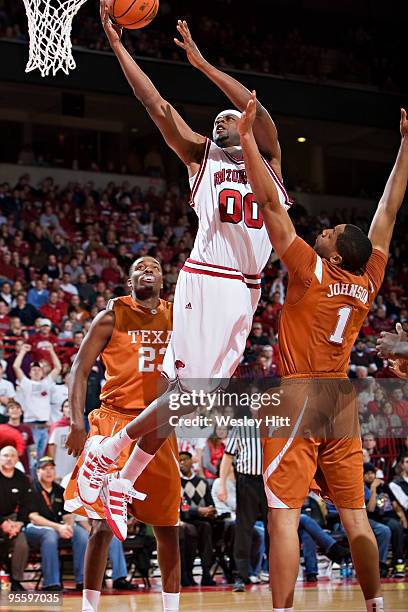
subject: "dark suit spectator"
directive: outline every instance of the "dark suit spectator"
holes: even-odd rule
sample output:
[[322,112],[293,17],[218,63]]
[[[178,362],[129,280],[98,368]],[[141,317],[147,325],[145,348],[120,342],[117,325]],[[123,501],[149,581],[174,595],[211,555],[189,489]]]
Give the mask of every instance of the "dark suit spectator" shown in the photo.
[[212,563],[212,523],[217,515],[209,486],[206,480],[194,474],[192,467],[193,462],[191,453],[183,451],[180,455],[181,485],[182,489],[181,516],[181,550],[183,582],[184,586],[191,586],[195,584],[192,573],[196,550],[198,549],[203,571],[201,586],[207,586],[215,585],[215,581],[211,578],[210,571]]
[[16,468],[18,461],[18,455],[16,449],[10,445],[0,449],[0,497],[1,501],[0,522],[0,547],[4,555],[11,554],[10,566],[11,586],[12,591],[25,591],[20,582],[24,577],[24,570],[27,563],[29,551],[23,528],[28,521],[30,506],[31,487],[27,477]]

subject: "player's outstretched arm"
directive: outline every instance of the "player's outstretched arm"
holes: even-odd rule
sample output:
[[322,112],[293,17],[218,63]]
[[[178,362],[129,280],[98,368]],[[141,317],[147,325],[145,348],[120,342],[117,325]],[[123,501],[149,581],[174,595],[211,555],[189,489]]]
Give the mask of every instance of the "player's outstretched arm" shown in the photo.
[[401,120],[400,125],[401,139],[401,143],[395,164],[388,180],[383,194],[380,200],[369,231],[369,237],[374,248],[379,250],[388,256],[389,248],[396,219],[399,210],[403,202],[408,180],[408,123],[406,109],[401,109]]
[[[175,43],[186,52],[187,58],[190,63],[208,77],[213,83],[217,85],[230,100],[240,111],[244,111],[251,96],[251,92],[242,84],[234,78],[218,69],[211,64],[204,58],[193,39],[186,21],[178,20],[177,29],[183,40],[174,38]],[[279,177],[282,178],[281,173],[281,153],[276,126],[267,110],[257,100],[256,113],[256,119],[254,123],[253,129],[256,141],[260,150],[267,158],[271,163]]]
[[100,0],[100,13],[102,24],[112,49],[116,56],[126,77],[136,97],[145,107],[147,111],[161,132],[166,142],[187,166],[193,165],[191,169],[193,175],[198,169],[193,166],[200,163],[204,155],[206,141],[205,137],[194,132],[186,123],[172,105],[163,98],[145,73],[141,69],[124,47],[121,41],[122,29],[112,23],[109,16],[107,0]]
[[241,143],[243,151],[248,179],[258,204],[261,208],[264,221],[273,246],[278,256],[282,257],[296,237],[296,232],[292,222],[287,212],[280,202],[276,186],[260,154],[252,129],[256,116],[256,93],[253,92],[246,108],[238,124],[238,128],[241,138]]
[[87,436],[84,425],[84,410],[86,399],[87,383],[90,372],[98,357],[109,341],[113,332],[115,316],[113,311],[105,310],[98,314],[93,321],[91,326],[82,343],[73,363],[68,383],[69,389],[69,401],[71,421],[70,431],[66,442],[66,446],[68,453],[78,457],[81,453]]

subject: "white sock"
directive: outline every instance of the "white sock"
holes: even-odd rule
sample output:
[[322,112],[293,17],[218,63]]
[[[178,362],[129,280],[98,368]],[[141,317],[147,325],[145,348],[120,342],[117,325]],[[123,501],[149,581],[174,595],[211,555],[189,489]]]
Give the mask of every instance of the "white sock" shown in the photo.
[[102,443],[103,449],[103,453],[113,460],[116,460],[122,451],[124,449],[131,445],[135,441],[127,435],[126,427],[125,427],[113,436],[108,438]]
[[383,597],[378,597],[368,600],[366,600],[366,606],[367,612],[384,612],[384,602]]
[[162,592],[163,608],[163,612],[179,612],[179,605],[180,593],[168,593]]
[[273,608],[273,612],[294,612],[294,608],[292,607],[290,608]]
[[82,612],[96,612],[98,608],[99,601],[101,593],[98,591],[87,589],[83,589],[82,608]]
[[120,472],[120,477],[125,478],[129,480],[134,483],[146,467],[154,457],[154,455],[149,454],[144,451],[137,445],[136,445],[129,458],[125,465]]

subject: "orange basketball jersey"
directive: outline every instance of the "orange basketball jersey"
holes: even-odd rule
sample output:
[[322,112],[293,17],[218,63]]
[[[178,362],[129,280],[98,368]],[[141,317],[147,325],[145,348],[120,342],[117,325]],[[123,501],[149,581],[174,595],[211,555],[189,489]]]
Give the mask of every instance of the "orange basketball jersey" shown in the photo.
[[102,389],[101,398],[103,404],[125,410],[143,409],[159,396],[159,384],[163,358],[171,336],[173,305],[161,299],[157,308],[152,310],[141,306],[129,295],[111,300],[107,306],[115,312],[115,324],[111,339],[101,354],[103,362],[106,368],[106,382]]
[[297,236],[281,259],[288,270],[289,281],[285,303],[281,313],[279,328],[279,342],[281,369],[282,376],[343,376],[347,374],[351,351],[366,316],[382,282],[388,258],[378,250],[374,250],[362,275],[355,275],[323,259],[306,243]]

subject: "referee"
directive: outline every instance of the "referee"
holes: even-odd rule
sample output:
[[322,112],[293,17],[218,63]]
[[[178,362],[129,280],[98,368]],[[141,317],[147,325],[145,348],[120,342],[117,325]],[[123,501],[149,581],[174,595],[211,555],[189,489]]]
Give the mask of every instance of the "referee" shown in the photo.
[[[249,573],[254,523],[258,520],[263,520],[265,531],[265,536],[267,540],[267,521],[268,509],[262,474],[262,446],[259,428],[255,426],[241,425],[233,428],[229,435],[225,451],[220,466],[220,486],[219,497],[221,501],[225,501],[227,494],[226,482],[232,466],[234,458],[236,459],[237,485],[236,523],[234,545],[234,556],[237,572],[237,579],[232,589],[237,592],[245,590],[245,584],[250,584]],[[266,551],[270,548],[266,540]]]

